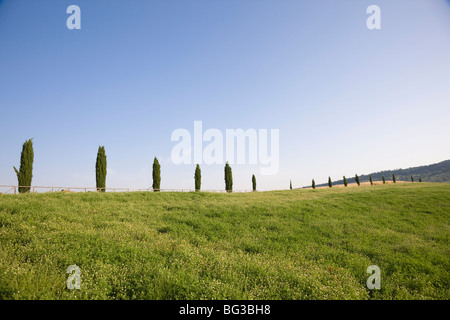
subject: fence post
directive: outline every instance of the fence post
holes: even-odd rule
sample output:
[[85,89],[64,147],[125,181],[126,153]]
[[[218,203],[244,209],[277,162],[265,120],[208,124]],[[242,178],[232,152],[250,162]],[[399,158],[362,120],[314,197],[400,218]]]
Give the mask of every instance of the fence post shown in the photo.
[[16,194],[16,187],[14,185],[14,194]]

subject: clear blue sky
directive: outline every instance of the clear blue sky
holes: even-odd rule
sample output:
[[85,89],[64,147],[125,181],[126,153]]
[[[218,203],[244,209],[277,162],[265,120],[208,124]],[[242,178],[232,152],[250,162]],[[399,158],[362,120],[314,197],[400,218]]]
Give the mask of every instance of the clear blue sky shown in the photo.
[[[308,185],[314,177],[317,183],[325,183],[330,175],[334,180],[375,171],[429,164],[450,159],[448,141],[450,134],[450,0],[341,0],[314,1],[286,0],[150,0],[143,1],[58,0],[0,0],[0,184],[17,184],[12,165],[18,166],[23,142],[33,137],[35,154],[33,185],[80,186],[95,186],[95,161],[98,145],[105,145],[108,162],[107,187],[150,187],[153,157],[157,156],[161,164],[162,188],[193,188],[194,165],[173,165],[169,158],[175,143],[169,139],[176,128],[193,129],[193,121],[202,120],[204,129],[280,129],[280,168],[277,175],[261,176],[257,165],[233,165],[234,189],[251,189],[251,175],[255,172],[260,190],[288,188],[290,178],[295,188]],[[203,189],[224,189],[222,165],[203,165]],[[366,28],[367,8],[371,3],[381,7],[381,30],[370,30]],[[73,3],[81,8],[81,30],[68,30],[66,8]]]

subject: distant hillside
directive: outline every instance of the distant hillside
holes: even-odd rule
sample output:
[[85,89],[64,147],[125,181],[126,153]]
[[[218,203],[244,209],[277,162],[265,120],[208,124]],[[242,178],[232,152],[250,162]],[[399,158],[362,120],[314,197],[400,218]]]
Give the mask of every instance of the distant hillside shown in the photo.
[[[405,169],[400,169],[390,170],[372,173],[371,173],[373,181],[378,181],[382,180],[383,175],[387,181],[392,181],[392,174],[395,174],[396,180],[401,181],[411,181],[411,174],[416,182],[418,181],[420,176],[423,182],[441,182],[450,183],[450,160],[446,160],[438,163],[425,166],[414,167]],[[360,181],[365,182],[369,181],[369,174],[365,175],[360,175]],[[347,177],[348,183],[355,183],[354,175],[353,177]],[[333,185],[343,184],[343,180],[333,181]],[[318,187],[323,186],[327,186],[327,182],[322,184],[317,184]]]

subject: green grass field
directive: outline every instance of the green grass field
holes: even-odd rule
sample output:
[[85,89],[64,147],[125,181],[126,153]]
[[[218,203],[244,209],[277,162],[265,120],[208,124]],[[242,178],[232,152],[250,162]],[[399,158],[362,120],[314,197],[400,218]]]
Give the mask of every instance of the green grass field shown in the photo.
[[[342,188],[261,192],[241,194],[185,193],[64,193],[0,195],[0,299],[450,299],[450,278],[449,274],[450,260],[449,244],[450,184],[405,183],[403,184]],[[381,290],[371,292],[366,288],[367,269],[371,264],[381,267]],[[66,289],[67,267],[75,264],[81,268],[81,290]]]

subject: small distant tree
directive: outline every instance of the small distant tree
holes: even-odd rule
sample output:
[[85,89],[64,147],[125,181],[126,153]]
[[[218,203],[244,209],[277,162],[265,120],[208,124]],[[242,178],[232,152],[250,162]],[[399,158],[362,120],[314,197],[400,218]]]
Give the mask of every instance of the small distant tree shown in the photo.
[[412,175],[411,176],[411,181],[414,182],[414,179]]
[[331,189],[332,185],[332,182],[330,177],[329,177],[328,181],[328,185]]
[[372,177],[373,176],[369,175],[369,180],[371,185],[373,185],[373,182]]
[[358,175],[356,173],[355,176],[355,180],[358,186],[360,186],[360,180]]
[[104,146],[99,146],[97,155],[96,164],[96,185],[97,191],[104,192],[106,191],[106,186],[107,164],[107,160]]
[[197,164],[196,167],[194,176],[195,184],[195,191],[200,191],[201,187],[201,170],[199,166],[199,164]]
[[386,177],[382,176],[382,181],[384,185],[386,183],[385,178]]
[[256,179],[255,175],[252,175],[252,189],[255,193],[256,189]]
[[397,183],[396,182],[395,174],[392,174],[393,182],[393,183]]
[[158,160],[155,156],[153,164],[153,169],[152,173],[153,181],[152,187],[155,193],[156,192],[160,191],[160,184],[161,180],[160,169],[160,165]]
[[422,180],[420,176],[419,178],[419,182],[422,182]]
[[312,188],[315,189],[316,188],[315,181],[316,180],[312,179]]
[[290,179],[290,189],[292,190],[293,189],[292,186],[292,181]]
[[345,187],[347,187],[348,183],[346,178],[347,177],[343,176],[343,182]]
[[19,171],[13,165],[13,168],[16,174],[18,179],[19,193],[24,193],[29,192],[32,180],[32,174],[34,158],[34,153],[32,139],[28,139],[30,140],[25,141],[22,148]]
[[232,187],[233,183],[232,178],[232,170],[228,162],[227,160],[224,171],[225,175],[224,180],[225,178],[225,190],[228,192],[232,192]]

